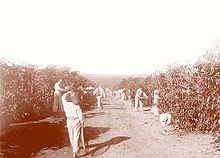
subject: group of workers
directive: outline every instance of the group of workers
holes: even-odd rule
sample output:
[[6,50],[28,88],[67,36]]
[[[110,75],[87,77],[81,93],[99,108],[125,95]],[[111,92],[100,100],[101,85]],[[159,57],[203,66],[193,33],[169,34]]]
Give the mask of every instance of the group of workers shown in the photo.
[[130,101],[131,100],[131,96],[130,89],[123,88],[123,89],[114,90],[113,93],[114,96],[115,94],[116,98],[124,100],[129,100]]
[[[147,98],[147,96],[145,92],[144,92],[142,87],[138,88],[135,95],[134,96],[134,107],[135,111],[136,111],[140,110],[138,109],[143,110],[143,106],[144,102],[143,104],[144,100],[148,99]],[[132,97],[131,90],[129,89],[124,88],[122,89],[114,90],[113,93],[114,94],[116,98],[124,100],[128,100],[130,104],[128,105],[132,105]]]
[[[158,109],[159,103],[160,98],[159,93],[157,89],[155,89],[153,93],[153,104],[150,111],[152,112],[155,117],[159,117],[160,123],[163,125],[169,125],[171,122],[171,114],[167,113],[159,113],[159,107]],[[142,111],[143,109],[144,102],[147,98],[147,94],[144,92],[143,87],[139,87],[141,88],[138,88],[134,97],[134,108],[135,112],[140,111],[138,110]],[[130,105],[132,104],[131,97],[131,91],[128,89],[127,91],[124,87],[123,89],[121,89],[114,91],[114,96],[115,94],[116,98],[124,100],[128,100],[130,102],[129,106]],[[124,97],[125,96],[127,97]]]
[[[54,97],[53,112],[55,113],[64,112],[66,116],[66,126],[68,130],[69,138],[72,148],[73,157],[76,157],[79,149],[79,142],[80,132],[81,130],[84,126],[84,120],[81,107],[83,102],[83,96],[86,92],[82,86],[77,87],[76,85],[67,86],[63,89],[61,84],[62,80],[59,80],[54,86]],[[153,97],[153,105],[151,108],[151,112],[153,112],[154,116],[159,116],[161,124],[166,125],[171,123],[171,116],[169,113],[159,114],[159,108],[158,110],[159,101],[160,97],[159,96],[158,90],[154,90]],[[97,88],[89,87],[85,88],[89,91],[92,91],[92,95],[96,97],[97,101],[97,106],[98,110],[102,109],[103,108],[102,103],[104,98],[106,98],[106,90],[100,83]],[[137,89],[137,90],[134,97],[134,108],[135,112],[140,111],[138,110],[143,110],[144,100],[146,100],[147,96],[142,87],[141,87]],[[111,93],[116,96],[116,98],[124,100],[128,100],[130,104],[131,107],[132,103],[132,99],[131,90],[124,88],[123,89],[115,90]]]

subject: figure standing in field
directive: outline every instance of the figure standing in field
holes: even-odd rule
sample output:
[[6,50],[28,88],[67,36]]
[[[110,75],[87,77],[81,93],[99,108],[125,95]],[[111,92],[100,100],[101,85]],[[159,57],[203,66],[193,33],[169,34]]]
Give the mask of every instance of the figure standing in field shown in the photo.
[[126,93],[128,98],[126,99],[128,99],[129,107],[130,109],[132,106],[131,94],[131,90],[129,89],[128,88]]
[[105,92],[101,84],[94,90],[93,96],[94,95],[95,95],[97,99],[98,104],[97,107],[99,109],[103,108],[102,107],[102,100],[105,95]]
[[58,81],[54,86],[54,91],[55,89],[54,94],[54,99],[53,108],[53,112],[57,113],[58,112],[63,112],[62,102],[61,99],[62,93],[64,90],[65,89],[61,88],[61,85],[62,79]]
[[127,89],[123,88],[121,94],[121,98],[122,100],[126,100],[127,99],[126,90]]
[[103,92],[103,97],[105,100],[106,96],[106,90],[107,89],[103,88],[104,94]]
[[160,99],[158,90],[154,90],[153,99],[153,105],[151,109],[151,110],[154,114],[154,116],[159,116],[159,109],[158,111],[159,99]]
[[84,127],[84,121],[82,111],[80,105],[79,106],[80,99],[76,90],[71,89],[71,91],[69,91],[64,94],[63,93],[62,100],[63,106],[66,117],[66,121],[68,130],[69,138],[71,144],[73,156],[75,158],[79,149],[79,143],[80,129],[83,125]]
[[128,101],[131,102],[131,90],[129,89],[128,88],[127,93]]
[[118,90],[115,90],[115,96],[118,100],[119,97],[119,93]]
[[123,90],[122,89],[118,89],[116,92],[116,98],[118,99],[122,99],[122,92]]
[[137,89],[135,97],[135,111],[137,111],[138,110],[138,106],[140,106],[139,110],[140,109],[141,110],[143,110],[143,100],[147,98],[147,97],[146,93],[143,92],[143,88],[141,87],[138,89]]

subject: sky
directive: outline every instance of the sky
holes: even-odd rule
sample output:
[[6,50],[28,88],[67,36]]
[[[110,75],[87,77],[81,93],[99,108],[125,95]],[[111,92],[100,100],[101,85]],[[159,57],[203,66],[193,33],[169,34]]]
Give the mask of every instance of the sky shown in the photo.
[[9,0],[5,1],[0,1],[0,57],[8,59],[14,62],[20,61],[43,66],[54,64],[73,67],[71,68],[82,73],[99,74],[142,74],[151,73],[167,65],[177,62],[188,62],[196,60],[200,55],[205,54],[206,50],[212,48],[214,43],[220,36],[220,22],[219,18],[220,14],[220,2],[212,0],[143,0],[116,0],[106,1],[102,0],[72,1],[42,0],[33,1],[27,0],[14,1]]

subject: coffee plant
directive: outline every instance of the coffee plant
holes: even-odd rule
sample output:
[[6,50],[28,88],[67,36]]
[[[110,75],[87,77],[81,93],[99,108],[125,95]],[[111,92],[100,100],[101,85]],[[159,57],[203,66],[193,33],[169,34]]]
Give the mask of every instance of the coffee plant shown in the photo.
[[24,121],[28,121],[40,119],[51,115],[52,110],[53,100],[54,85],[58,80],[63,79],[64,81],[63,86],[70,85],[73,83],[77,86],[85,87],[94,84],[87,79],[82,76],[77,72],[72,72],[69,68],[65,68],[52,65],[47,67],[44,69],[39,69],[38,67],[31,65],[18,65],[11,63],[7,61],[1,61],[0,64],[0,113],[1,125],[2,127],[11,123]]
[[139,86],[143,86],[145,91],[148,95],[148,106],[152,107],[153,93],[154,89],[158,89],[160,96],[160,101],[159,108],[161,113],[165,112],[169,112],[172,116],[172,122],[175,128],[179,129],[183,129],[191,131],[198,131],[211,132],[217,134],[218,138],[220,135],[220,53],[211,53],[203,56],[192,66],[188,65],[183,65],[170,67],[166,69],[166,71],[157,73],[150,75],[146,75],[146,78],[143,79],[131,78],[122,81],[120,87],[130,89],[135,92]]

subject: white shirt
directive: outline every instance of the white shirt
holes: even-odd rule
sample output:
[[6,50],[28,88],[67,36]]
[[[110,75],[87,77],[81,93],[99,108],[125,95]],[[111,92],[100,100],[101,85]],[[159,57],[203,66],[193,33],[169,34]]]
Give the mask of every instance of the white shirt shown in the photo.
[[59,92],[63,90],[60,86],[61,81],[58,81],[54,86],[55,92],[54,93],[58,95],[61,93]]
[[78,118],[82,123],[83,119],[82,111],[80,107],[81,106],[75,105],[71,102],[67,102],[66,97],[67,96],[69,92],[65,93],[62,97],[62,101],[65,114],[67,118],[75,118],[77,119]]
[[101,94],[99,95],[104,96],[105,96],[105,92],[103,88],[99,88]]
[[94,93],[98,93],[97,97],[98,96],[102,96],[101,97],[105,96],[105,92],[103,88],[101,87],[99,87],[95,89]]
[[158,105],[159,101],[160,98],[158,94],[154,94],[154,98],[153,103]]
[[136,97],[142,97],[143,93],[143,91],[139,88],[136,92]]
[[139,98],[144,97],[146,98],[147,96],[140,87],[136,92],[136,94],[135,98]]

